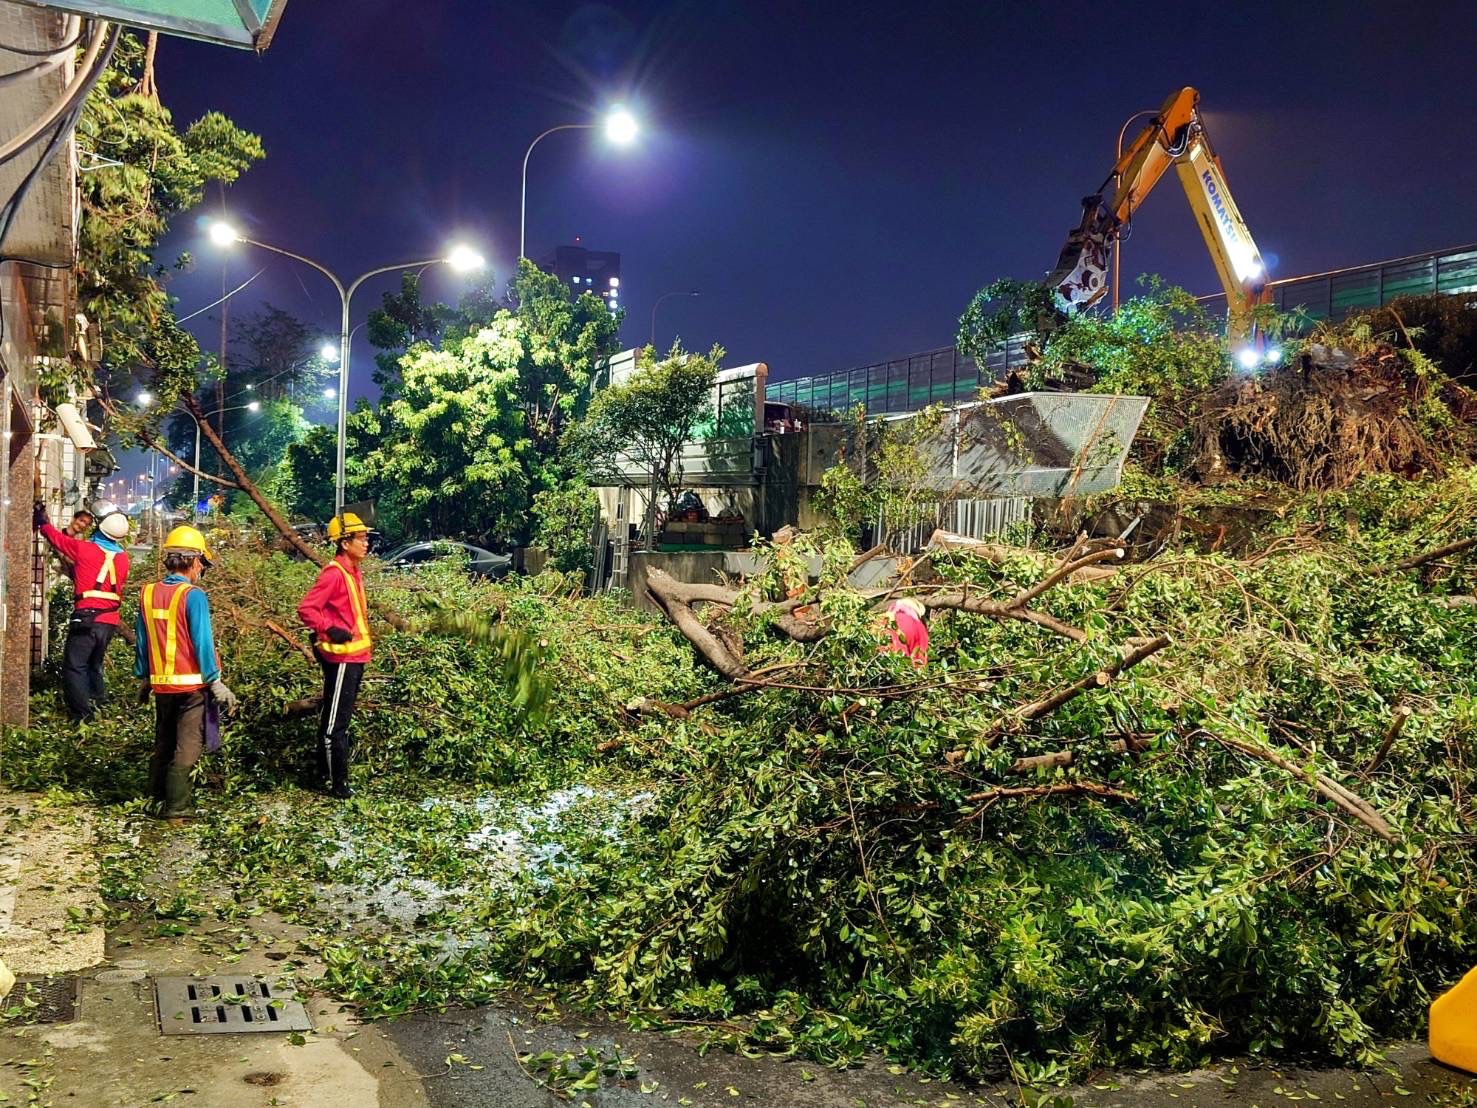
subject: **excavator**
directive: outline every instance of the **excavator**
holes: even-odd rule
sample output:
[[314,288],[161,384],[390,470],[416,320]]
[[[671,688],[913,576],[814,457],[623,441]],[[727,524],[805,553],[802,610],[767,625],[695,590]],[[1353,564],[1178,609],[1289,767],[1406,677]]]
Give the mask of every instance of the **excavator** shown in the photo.
[[1251,309],[1269,299],[1268,277],[1262,257],[1231,195],[1198,110],[1199,92],[1187,86],[1174,93],[1124,152],[1097,193],[1084,199],[1082,223],[1071,232],[1045,284],[1053,290],[1059,311],[1068,316],[1098,301],[1106,293],[1110,249],[1145,198],[1172,164],[1176,170],[1225,291],[1228,303],[1228,334],[1253,356]]

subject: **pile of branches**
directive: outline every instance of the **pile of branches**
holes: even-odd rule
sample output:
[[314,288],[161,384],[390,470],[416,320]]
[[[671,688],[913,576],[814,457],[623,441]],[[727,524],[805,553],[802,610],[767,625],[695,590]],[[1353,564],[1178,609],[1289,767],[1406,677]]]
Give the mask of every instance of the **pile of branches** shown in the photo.
[[1443,473],[1453,458],[1470,457],[1473,441],[1468,424],[1477,414],[1477,396],[1435,373],[1419,373],[1406,352],[1378,342],[1357,355],[1312,343],[1293,361],[1257,376],[1231,378],[1206,401],[1198,429],[1202,477],[1268,478],[1301,491],[1345,489],[1362,476],[1385,473],[1407,477]]
[[[1175,553],[1125,567],[1115,546],[1080,541],[1058,554],[971,543],[933,552],[878,593],[848,583],[857,558],[822,543],[823,576],[806,583],[783,548],[755,581],[691,585],[649,573],[648,590],[722,684],[679,703],[639,698],[626,731],[598,748],[656,790],[656,800],[620,843],[577,856],[553,882],[530,883],[512,905],[479,900],[468,909],[498,927],[491,964],[526,981],[567,983],[609,1006],[654,1005],[718,1028],[738,1044],[845,1057],[878,1044],[915,1062],[985,1076],[1015,1065],[1021,1078],[1044,1079],[1113,1064],[1196,1065],[1220,1051],[1303,1052],[1370,1062],[1381,1036],[1415,1033],[1431,996],[1467,968],[1477,933],[1477,790],[1470,705],[1477,690],[1477,609],[1422,590],[1420,569],[1444,564],[1443,588],[1471,591],[1477,537],[1458,508],[1473,492],[1477,471],[1377,500],[1383,485],[1357,504],[1310,501],[1250,558]],[[878,610],[894,595],[917,596],[931,613],[931,658],[923,670],[879,649]],[[1344,543],[1345,511],[1363,511],[1365,527]]]

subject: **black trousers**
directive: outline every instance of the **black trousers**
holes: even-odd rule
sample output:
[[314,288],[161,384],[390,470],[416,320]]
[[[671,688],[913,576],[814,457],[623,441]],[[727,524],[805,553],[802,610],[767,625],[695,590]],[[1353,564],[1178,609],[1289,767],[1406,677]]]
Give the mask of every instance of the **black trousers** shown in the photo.
[[316,757],[319,777],[334,786],[347,785],[352,748],[349,727],[363,676],[364,663],[329,661],[319,654],[319,663],[325,678]]
[[73,722],[90,720],[104,700],[103,665],[107,647],[115,629],[114,625],[97,623],[89,619],[80,620],[74,615],[69,623],[63,654],[63,682],[66,707]]
[[182,693],[154,693],[156,717],[156,743],[150,766],[151,796],[159,801],[167,800],[165,791],[168,770],[172,765],[188,771],[198,762],[204,747],[207,692],[203,689]]

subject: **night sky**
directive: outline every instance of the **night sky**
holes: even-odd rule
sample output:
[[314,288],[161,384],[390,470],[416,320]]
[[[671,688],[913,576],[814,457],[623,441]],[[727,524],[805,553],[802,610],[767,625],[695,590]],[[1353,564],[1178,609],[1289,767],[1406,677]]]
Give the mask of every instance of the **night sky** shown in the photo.
[[[231,218],[253,236],[318,258],[347,278],[381,264],[435,255],[457,238],[477,243],[502,283],[517,252],[520,162],[529,140],[550,125],[591,120],[614,101],[631,105],[647,128],[634,148],[611,151],[594,132],[563,132],[540,143],[529,166],[528,254],[573,241],[623,254],[624,343],[646,342],[654,297],[695,287],[702,295],[663,303],[657,340],[726,346],[731,364],[765,360],[777,379],[822,372],[952,343],[956,320],[974,290],[997,277],[1041,277],[1110,166],[1122,120],[1188,83],[1201,89],[1205,119],[1238,202],[1275,276],[1290,276],[1477,241],[1477,114],[1471,109],[1477,11],[1464,3],[961,4],[489,3],[485,0],[290,0],[273,45],[263,56],[169,38],[159,50],[160,94],[182,124],[213,108],[263,136],[269,157],[225,194]],[[1150,270],[1202,293],[1219,287],[1173,173],[1143,207],[1125,249],[1126,275]],[[338,302],[322,276],[281,259],[242,248],[229,264],[230,286],[269,266],[232,311],[248,311],[265,298],[334,334]],[[195,253],[196,269],[173,282],[182,315],[221,295],[220,254],[186,217],[166,247]],[[370,389],[371,350],[360,339],[351,396]],[[454,300],[459,280],[442,268],[427,275],[431,294]],[[357,323],[395,280],[370,283],[353,305]],[[214,350],[216,325],[205,316],[199,333]]]

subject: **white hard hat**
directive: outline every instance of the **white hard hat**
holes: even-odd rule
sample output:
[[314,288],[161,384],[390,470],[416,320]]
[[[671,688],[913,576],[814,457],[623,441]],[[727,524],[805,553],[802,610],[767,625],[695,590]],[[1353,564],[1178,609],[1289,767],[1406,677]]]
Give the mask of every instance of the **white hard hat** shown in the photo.
[[127,516],[120,511],[115,510],[104,516],[98,525],[98,530],[107,537],[116,541],[121,541],[128,536],[130,523]]

